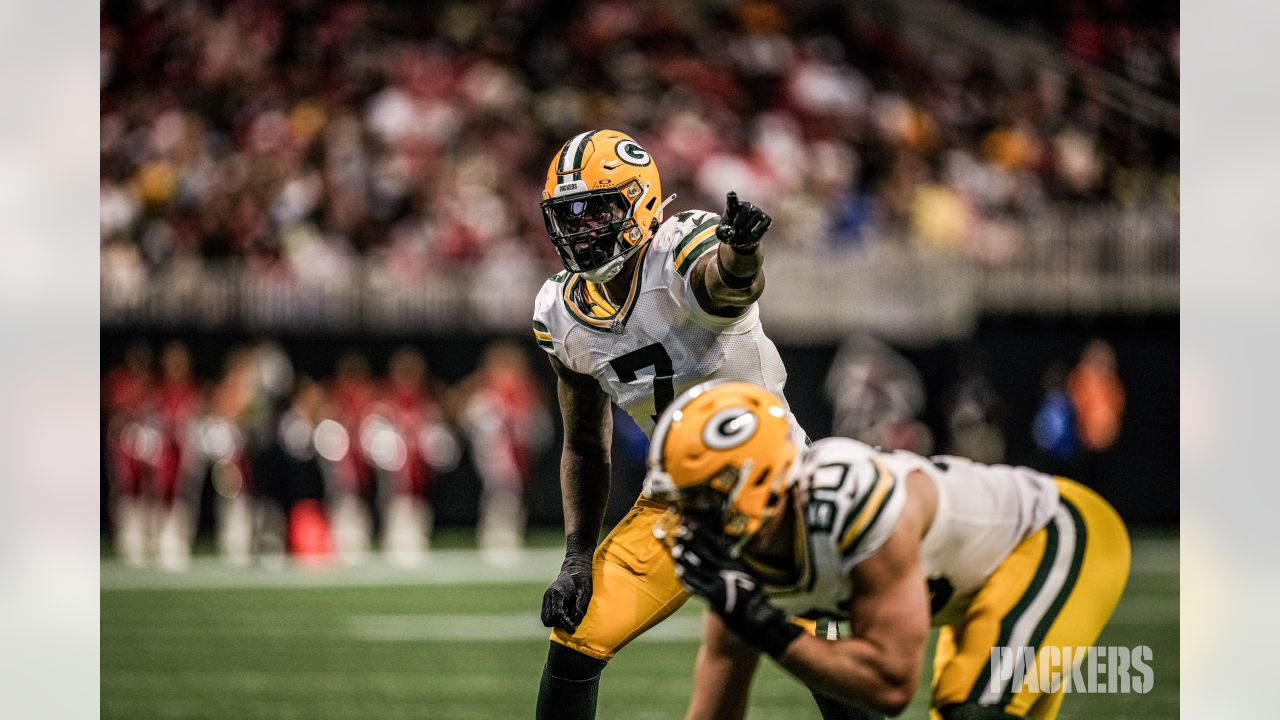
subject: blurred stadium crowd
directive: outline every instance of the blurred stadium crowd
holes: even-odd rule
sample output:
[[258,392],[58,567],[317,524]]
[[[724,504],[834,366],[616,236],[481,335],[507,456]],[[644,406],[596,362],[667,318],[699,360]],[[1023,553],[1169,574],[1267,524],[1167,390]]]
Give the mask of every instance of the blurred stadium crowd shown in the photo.
[[[1029,238],[1018,217],[1057,204],[1126,208],[1168,220],[1177,216],[1178,186],[1177,132],[1141,124],[1107,104],[1089,75],[1014,65],[971,48],[936,43],[895,22],[892,3],[603,1],[584,4],[501,0],[420,4],[294,0],[276,3],[175,1],[106,3],[101,20],[101,234],[103,279],[135,279],[229,257],[254,272],[322,283],[369,259],[403,284],[418,282],[490,259],[556,268],[537,206],[547,162],[561,142],[586,127],[617,127],[638,136],[661,167],[665,189],[680,193],[679,206],[718,209],[726,186],[766,205],[777,221],[770,243],[827,252],[900,242],[957,253],[992,266],[1013,261]],[[1055,3],[1053,11],[990,0],[970,4],[1021,28],[1031,27],[1077,60],[1120,75],[1168,99],[1176,96],[1178,61],[1176,19],[1139,21],[1146,4],[1137,0]]]
[[1180,37],[1178,4],[1162,0],[1076,0],[1030,3],[1019,0],[967,0],[966,4],[1021,30],[1048,38],[1068,57],[1091,66],[1123,76],[1164,97],[1179,98],[1179,59]]

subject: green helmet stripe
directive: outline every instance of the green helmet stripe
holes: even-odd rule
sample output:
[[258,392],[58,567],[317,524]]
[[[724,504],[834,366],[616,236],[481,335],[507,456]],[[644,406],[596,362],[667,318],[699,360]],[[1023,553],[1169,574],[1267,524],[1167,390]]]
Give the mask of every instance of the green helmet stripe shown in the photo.
[[566,143],[560,154],[557,164],[557,174],[563,176],[569,176],[568,181],[581,180],[580,170],[586,143],[596,131],[586,131],[576,136]]

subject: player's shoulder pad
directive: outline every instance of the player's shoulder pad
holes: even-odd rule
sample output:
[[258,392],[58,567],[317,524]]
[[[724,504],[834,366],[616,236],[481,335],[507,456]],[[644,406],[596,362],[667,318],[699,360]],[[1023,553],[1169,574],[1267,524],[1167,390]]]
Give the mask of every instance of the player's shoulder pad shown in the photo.
[[821,486],[828,492],[834,491],[845,498],[832,528],[832,538],[842,559],[852,565],[872,554],[886,541],[901,513],[905,498],[905,478],[900,476],[876,448],[853,439],[834,437],[816,441],[804,454],[804,470],[811,478],[822,472]]
[[535,298],[532,322],[532,331],[537,345],[549,354],[554,354],[554,329],[557,324],[555,311],[558,299],[564,283],[570,275],[566,272],[561,272],[551,276],[544,282]]
[[824,463],[844,461],[853,463],[870,461],[877,453],[875,447],[853,439],[834,436],[817,440],[804,450],[803,461],[806,465],[817,463]]
[[687,210],[676,214],[662,223],[655,237],[655,248],[664,259],[679,275],[684,276],[702,254],[715,247],[717,242],[715,231],[721,217],[716,213],[700,210]]

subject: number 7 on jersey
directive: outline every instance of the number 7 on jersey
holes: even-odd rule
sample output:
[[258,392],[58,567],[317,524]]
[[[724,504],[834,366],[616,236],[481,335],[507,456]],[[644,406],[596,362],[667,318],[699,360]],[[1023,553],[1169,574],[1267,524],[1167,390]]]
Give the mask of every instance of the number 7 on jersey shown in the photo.
[[653,343],[608,361],[610,365],[617,374],[619,379],[624,382],[634,382],[637,378],[637,372],[648,367],[653,367],[655,371],[653,386],[655,413],[653,417],[655,423],[663,411],[674,399],[674,387],[673,382],[674,372],[671,358],[661,343]]

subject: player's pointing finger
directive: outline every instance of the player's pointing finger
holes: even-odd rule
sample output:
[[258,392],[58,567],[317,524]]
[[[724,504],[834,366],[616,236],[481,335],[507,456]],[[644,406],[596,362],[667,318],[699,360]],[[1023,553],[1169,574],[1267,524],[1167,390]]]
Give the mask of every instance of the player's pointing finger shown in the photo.
[[736,191],[728,191],[726,198],[726,210],[725,219],[731,222],[736,216],[739,210],[740,205]]

